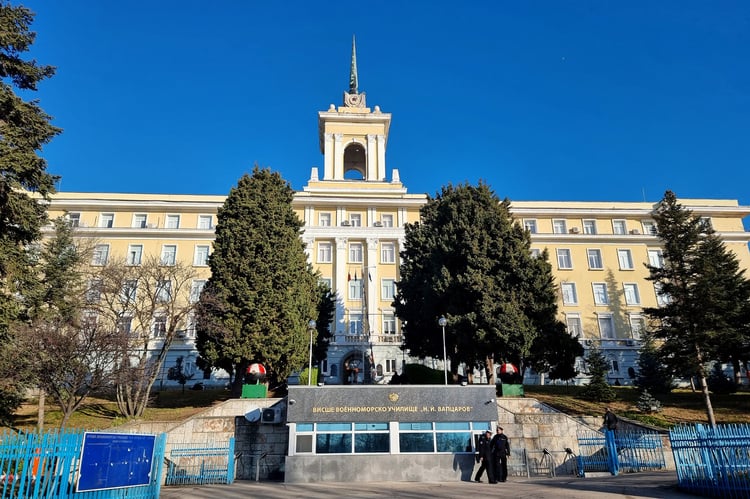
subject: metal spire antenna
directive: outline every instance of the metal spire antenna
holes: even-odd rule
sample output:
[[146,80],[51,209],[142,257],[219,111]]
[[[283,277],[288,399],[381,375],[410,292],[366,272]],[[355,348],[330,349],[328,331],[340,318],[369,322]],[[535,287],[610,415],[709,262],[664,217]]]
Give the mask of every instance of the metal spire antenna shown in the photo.
[[358,94],[358,80],[356,58],[356,44],[355,37],[353,34],[352,41],[352,50],[350,71],[349,94]]

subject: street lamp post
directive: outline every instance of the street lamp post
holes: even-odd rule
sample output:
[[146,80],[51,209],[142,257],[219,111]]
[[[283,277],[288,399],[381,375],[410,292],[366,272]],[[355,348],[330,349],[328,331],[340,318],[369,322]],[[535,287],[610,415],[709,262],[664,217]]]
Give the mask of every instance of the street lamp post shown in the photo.
[[443,355],[444,367],[444,384],[447,385],[448,378],[447,371],[447,358],[446,349],[445,328],[446,324],[447,326],[447,321],[445,317],[441,316],[438,321],[439,326],[442,328]]
[[308,324],[308,328],[310,332],[309,356],[308,379],[308,386],[312,385],[312,355],[313,337],[313,333],[315,330],[317,325],[315,320],[310,320]]

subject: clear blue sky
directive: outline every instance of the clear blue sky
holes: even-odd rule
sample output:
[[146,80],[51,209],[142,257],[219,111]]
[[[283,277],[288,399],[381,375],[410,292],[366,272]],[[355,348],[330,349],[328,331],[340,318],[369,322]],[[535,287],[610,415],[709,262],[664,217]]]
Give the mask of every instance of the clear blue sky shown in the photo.
[[443,184],[485,180],[501,196],[516,200],[565,200],[658,201],[668,188],[681,197],[731,198],[750,205],[750,3],[746,1],[396,1],[392,2],[135,0],[129,1],[27,0],[23,3],[37,13],[34,55],[40,62],[57,66],[57,75],[44,83],[36,96],[64,133],[43,150],[51,172],[62,176],[61,191],[224,194],[256,163],[279,172],[297,190],[308,181],[311,166],[322,166],[317,129],[317,112],[342,103],[342,92],[347,88],[352,34],[357,36],[360,91],[366,92],[368,105],[393,114],[387,153],[388,172],[397,167],[409,192],[435,194]]

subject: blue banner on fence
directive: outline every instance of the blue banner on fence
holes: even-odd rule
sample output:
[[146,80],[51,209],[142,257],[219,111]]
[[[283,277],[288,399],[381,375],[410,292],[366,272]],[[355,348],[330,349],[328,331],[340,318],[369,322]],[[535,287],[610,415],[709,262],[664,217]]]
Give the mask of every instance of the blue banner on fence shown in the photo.
[[78,492],[97,490],[149,485],[151,481],[151,473],[154,451],[155,435],[128,434],[122,433],[88,433],[84,434],[77,488]]

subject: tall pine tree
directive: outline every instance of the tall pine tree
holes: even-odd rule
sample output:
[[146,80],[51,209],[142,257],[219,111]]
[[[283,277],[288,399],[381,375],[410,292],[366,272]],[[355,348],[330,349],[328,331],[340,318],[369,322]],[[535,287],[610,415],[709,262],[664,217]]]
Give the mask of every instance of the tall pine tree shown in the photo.
[[[40,228],[46,221],[45,207],[26,193],[35,192],[45,197],[53,191],[55,178],[46,172],[46,162],[39,155],[43,146],[59,133],[59,129],[51,125],[50,118],[35,101],[24,101],[15,91],[36,91],[38,83],[54,74],[54,67],[38,64],[35,60],[23,58],[37,36],[30,29],[34,17],[30,10],[21,6],[13,6],[5,0],[0,0],[0,364],[6,363],[16,347],[12,336],[13,324],[26,318],[23,302],[15,297],[27,295],[30,291],[28,287],[36,284],[27,277],[33,274],[25,247],[40,237]],[[10,372],[8,376],[0,376],[0,419],[5,421],[20,401],[21,393],[26,387],[25,380]]]
[[198,332],[197,345],[207,365],[227,368],[235,373],[235,391],[239,390],[242,376],[250,363],[257,362],[265,364],[271,382],[285,379],[292,370],[306,365],[309,345],[308,322],[318,317],[318,279],[307,259],[300,233],[302,224],[292,207],[294,192],[279,174],[255,166],[252,176],[244,175],[232,190],[219,212],[213,251],[208,263],[212,274],[202,293],[198,314]]

